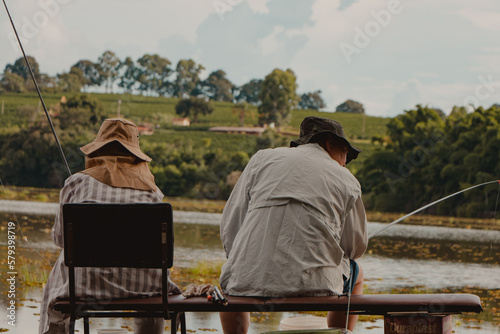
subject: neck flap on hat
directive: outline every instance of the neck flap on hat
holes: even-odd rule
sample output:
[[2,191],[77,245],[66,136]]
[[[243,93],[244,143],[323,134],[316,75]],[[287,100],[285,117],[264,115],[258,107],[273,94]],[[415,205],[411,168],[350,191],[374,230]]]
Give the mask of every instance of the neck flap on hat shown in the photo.
[[130,156],[103,156],[91,157],[85,156],[85,165],[86,169],[80,172],[93,177],[99,181],[113,187],[126,188],[130,188],[139,190],[156,191],[157,189],[154,181],[154,177],[150,171],[147,162],[143,161],[137,162],[136,157]]

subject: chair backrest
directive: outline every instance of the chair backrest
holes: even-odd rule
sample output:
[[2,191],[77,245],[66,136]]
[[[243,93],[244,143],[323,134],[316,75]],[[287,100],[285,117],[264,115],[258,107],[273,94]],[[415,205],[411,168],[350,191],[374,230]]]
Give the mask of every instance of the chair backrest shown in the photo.
[[165,263],[168,269],[173,266],[173,234],[172,211],[170,204],[166,203],[107,204],[101,203],[69,203],[63,205],[64,241],[65,266],[84,267],[120,267],[143,268],[162,268]]
[[63,205],[64,245],[65,264],[69,270],[69,290],[71,318],[76,319],[78,315],[76,307],[75,284],[75,267],[116,267],[139,268],[162,268],[162,302],[163,318],[168,319],[168,270],[173,264],[173,222],[171,205],[167,203],[145,203],[123,204],[95,203],[68,203]]

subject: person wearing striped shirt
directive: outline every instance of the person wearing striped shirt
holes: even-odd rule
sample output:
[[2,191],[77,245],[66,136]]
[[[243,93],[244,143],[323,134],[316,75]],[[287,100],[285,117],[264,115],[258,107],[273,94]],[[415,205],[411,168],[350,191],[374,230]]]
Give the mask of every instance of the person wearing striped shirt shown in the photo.
[[[107,119],[103,123],[94,141],[82,147],[81,151],[85,154],[85,170],[70,176],[65,182],[60,194],[60,208],[56,216],[51,238],[58,247],[63,247],[62,205],[66,203],[151,203],[162,202],[163,195],[154,182],[154,177],[147,166],[151,159],[140,150],[137,126],[126,119]],[[118,298],[147,297],[161,294],[161,269],[111,268],[75,268],[76,295],[85,298],[104,300]],[[40,315],[39,333],[68,333],[69,315],[53,310],[53,305],[60,298],[67,298],[69,294],[68,268],[64,264],[64,253],[62,250],[44,287]],[[164,329],[164,320],[160,318],[135,318],[134,334],[147,334],[162,333]],[[177,294],[182,291],[168,278],[169,293]]]

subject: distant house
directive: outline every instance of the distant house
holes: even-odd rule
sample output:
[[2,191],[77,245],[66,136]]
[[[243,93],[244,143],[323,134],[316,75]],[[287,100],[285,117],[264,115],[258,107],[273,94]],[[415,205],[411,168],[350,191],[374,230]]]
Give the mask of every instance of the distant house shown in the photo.
[[208,129],[210,130],[208,131],[216,132],[220,132],[232,134],[237,134],[260,135],[265,131],[265,128],[261,127],[213,127]]
[[175,126],[190,126],[190,119],[188,118],[173,118],[172,120],[172,124]]
[[152,124],[141,124],[137,126],[139,134],[142,135],[152,135],[154,132],[154,128]]
[[280,133],[282,135],[295,137],[299,137],[300,135],[300,133],[298,132],[282,131],[278,131],[278,133]]

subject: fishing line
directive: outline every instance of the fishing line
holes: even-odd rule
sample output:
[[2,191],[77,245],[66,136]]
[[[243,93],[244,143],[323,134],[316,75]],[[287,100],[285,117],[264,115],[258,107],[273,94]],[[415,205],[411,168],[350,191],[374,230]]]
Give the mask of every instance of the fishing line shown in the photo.
[[[500,198],[500,180],[499,183],[499,189],[497,194],[497,198],[495,206],[495,210],[493,219],[493,223],[495,224],[497,212],[498,203]],[[492,262],[493,262],[492,251],[493,245],[493,241],[490,241],[490,246],[489,259],[490,257]]]
[[[28,59],[14,23],[7,5],[5,0],[3,0],[4,6],[10,21],[18,42],[31,77],[37,92],[54,137],[56,142],[62,159],[69,175],[72,175],[71,171],[65,156],[58,138],[54,127],[44,101],[39,87],[34,75],[32,68]],[[32,245],[30,240],[25,236],[22,230],[21,225],[18,220],[16,214],[12,212],[14,217],[23,241],[25,241],[47,264],[51,265],[50,261],[42,254]],[[0,178],[0,183],[4,192],[8,202],[10,202],[7,192],[1,179]]]
[[12,26],[22,52],[24,58],[28,68],[42,105],[46,116],[51,128],[59,150],[62,159],[63,159],[66,169],[70,177],[72,175],[71,171],[65,156],[58,138],[54,127],[48,112],[44,101],[42,97],[41,92],[37,83],[30,64],[27,57],[22,44],[15,26],[7,6],[5,0],[3,0],[4,5]]
[[[349,289],[347,294],[348,296],[348,301],[346,317],[345,333],[349,333],[348,331],[349,315],[350,311],[350,307],[351,293],[352,295],[351,288],[351,282],[349,285]],[[352,280],[352,277],[351,278]]]
[[498,204],[500,196],[500,180],[498,181],[499,183],[499,189],[497,194],[497,198],[495,206],[493,221],[494,223],[496,219],[496,217]]
[[[420,208],[398,219],[385,226],[379,230],[374,232],[368,236],[368,239],[372,239],[371,238],[376,236],[385,230],[398,223],[406,218],[411,216],[427,208],[445,200],[452,197],[472,189],[486,185],[494,183],[499,183],[500,185],[500,180],[494,180],[496,181],[491,181],[479,184],[465,189],[452,194],[440,199],[435,201]],[[498,203],[498,198],[497,200],[497,205]],[[500,187],[499,190],[500,192]]]

